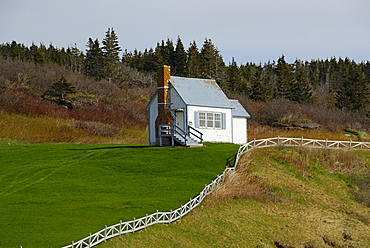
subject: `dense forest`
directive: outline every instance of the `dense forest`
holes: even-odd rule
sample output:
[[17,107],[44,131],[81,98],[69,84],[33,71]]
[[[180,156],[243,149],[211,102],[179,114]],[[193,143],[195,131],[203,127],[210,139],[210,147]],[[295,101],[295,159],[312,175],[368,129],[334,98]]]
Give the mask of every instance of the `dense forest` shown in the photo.
[[[288,63],[283,54],[275,61],[269,61],[263,64],[247,63],[239,65],[233,60],[227,65],[224,61],[221,53],[211,39],[206,38],[200,48],[193,40],[186,49],[179,36],[175,42],[169,38],[157,43],[155,48],[150,48],[143,51],[123,51],[119,44],[118,37],[112,27],[105,32],[105,37],[101,42],[97,39],[89,38],[87,42],[85,51],[79,50],[76,45],[66,48],[57,48],[51,44],[47,46],[43,44],[27,46],[14,41],[0,45],[0,58],[3,66],[0,77],[0,90],[11,89],[13,80],[20,84],[32,79],[21,68],[12,79],[6,72],[17,68],[8,68],[10,64],[14,67],[14,63],[22,63],[30,68],[61,68],[58,77],[54,77],[46,83],[35,82],[33,86],[22,87],[29,93],[65,106],[70,109],[74,108],[83,102],[91,102],[95,101],[93,89],[86,90],[94,85],[101,87],[116,88],[126,93],[133,89],[147,89],[148,94],[143,93],[138,98],[145,103],[154,89],[156,68],[164,64],[170,65],[172,75],[190,77],[215,79],[225,92],[231,97],[239,99],[256,120],[262,124],[276,125],[289,111],[319,123],[325,122],[329,114],[323,114],[322,109],[330,110],[331,116],[336,116],[336,122],[340,119],[345,119],[357,125],[360,129],[369,129],[369,101],[370,61],[365,61],[358,63],[348,58],[330,58],[307,61],[296,60],[292,63]],[[280,112],[279,116],[272,116],[264,117],[263,111]],[[82,87],[78,80],[87,81]],[[280,105],[280,111],[276,110],[276,105]]]

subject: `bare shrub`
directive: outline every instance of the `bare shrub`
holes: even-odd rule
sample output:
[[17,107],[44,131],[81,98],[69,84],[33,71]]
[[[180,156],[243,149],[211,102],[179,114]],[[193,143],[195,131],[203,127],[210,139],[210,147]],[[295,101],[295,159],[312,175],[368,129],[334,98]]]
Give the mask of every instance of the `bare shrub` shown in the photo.
[[288,126],[292,123],[298,119],[302,118],[302,112],[299,104],[295,104],[285,99],[275,99],[261,106],[260,115],[255,118],[260,123],[265,125],[276,126]]
[[[64,67],[56,65],[50,65],[42,66],[32,63],[0,58],[0,76],[1,80],[0,99],[0,106],[9,113],[25,114],[30,115],[43,115],[55,117],[72,118],[76,120],[98,122],[118,126],[131,125],[145,127],[147,120],[147,115],[146,106],[150,99],[150,95],[154,92],[155,87],[146,88],[140,87],[130,88],[123,90],[117,85],[104,80],[97,81],[80,74],[71,71]],[[42,101],[40,97],[51,87],[53,83],[57,82],[63,75],[72,85],[76,89],[77,93],[71,95],[73,110],[68,111],[54,103]],[[147,78],[147,82],[142,85],[151,85]],[[135,76],[140,77],[140,73],[136,72]],[[147,77],[151,77],[148,73]]]
[[361,131],[370,131],[370,125],[369,118],[366,117],[364,113],[357,112],[353,112],[342,110],[332,107],[327,107],[324,105],[302,105],[302,112],[310,119],[323,125],[328,130],[334,132],[343,131],[344,128],[350,128]]
[[330,96],[325,96],[326,101],[314,104],[299,104],[291,102],[286,99],[274,99],[266,103],[262,102],[254,102],[250,100],[244,95],[239,94],[235,94],[230,96],[237,99],[238,99],[251,116],[250,121],[264,125],[268,125],[274,127],[291,127],[300,122],[311,122],[320,124],[322,130],[333,132],[342,132],[346,127],[354,130],[366,132],[370,132],[370,118],[367,117],[365,112],[354,112],[337,109],[330,104]]
[[132,68],[126,65],[122,65],[121,68],[122,75],[128,79],[127,83],[129,87],[135,86],[144,87],[142,86],[149,87],[154,86],[156,82],[155,83],[154,75],[153,73],[145,72],[141,72],[134,68]]

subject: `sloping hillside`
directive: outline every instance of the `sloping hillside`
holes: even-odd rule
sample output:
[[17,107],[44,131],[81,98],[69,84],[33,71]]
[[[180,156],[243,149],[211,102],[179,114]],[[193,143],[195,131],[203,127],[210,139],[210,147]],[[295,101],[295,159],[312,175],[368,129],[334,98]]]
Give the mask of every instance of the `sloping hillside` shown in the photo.
[[369,174],[370,154],[363,152],[353,152],[312,149],[286,148],[282,149],[270,148],[256,150],[250,155],[245,156],[238,170],[200,207],[181,220],[170,225],[155,225],[141,232],[125,235],[107,242],[100,247],[222,247],[356,247],[370,247],[370,202],[358,202],[365,199],[369,194],[369,190],[360,179]]
[[[147,136],[145,132],[147,121],[147,113],[145,107],[148,102],[155,87],[138,82],[133,86],[136,81],[127,79],[126,84],[119,85],[103,80],[97,81],[58,65],[39,65],[32,63],[13,60],[6,60],[0,57],[0,139],[7,140],[15,140],[36,143],[66,142],[81,143],[104,143],[147,144]],[[143,77],[144,74],[136,72]]]

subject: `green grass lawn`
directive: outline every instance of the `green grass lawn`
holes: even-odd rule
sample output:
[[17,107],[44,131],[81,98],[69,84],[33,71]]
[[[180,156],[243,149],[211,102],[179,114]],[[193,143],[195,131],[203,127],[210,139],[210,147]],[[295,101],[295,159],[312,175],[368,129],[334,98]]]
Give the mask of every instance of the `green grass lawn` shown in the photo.
[[238,146],[233,144],[208,144],[204,147],[198,148],[172,147],[155,147],[104,145],[59,144],[11,144],[1,142],[0,150],[0,247],[58,247],[69,244],[103,228],[117,223],[121,220],[126,221],[159,211],[166,211],[177,208],[199,193],[205,185],[222,172],[225,167],[226,159],[236,153]]

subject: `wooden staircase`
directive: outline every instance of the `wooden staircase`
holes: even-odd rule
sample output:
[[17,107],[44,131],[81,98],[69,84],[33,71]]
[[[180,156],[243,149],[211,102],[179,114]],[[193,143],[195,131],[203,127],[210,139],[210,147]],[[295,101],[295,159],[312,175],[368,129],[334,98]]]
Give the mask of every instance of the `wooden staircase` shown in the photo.
[[158,131],[159,143],[160,146],[188,146],[192,147],[197,146],[203,146],[202,142],[203,140],[202,136],[203,134],[197,130],[191,127],[187,128],[186,132],[182,129],[176,125],[172,124],[161,124]]

